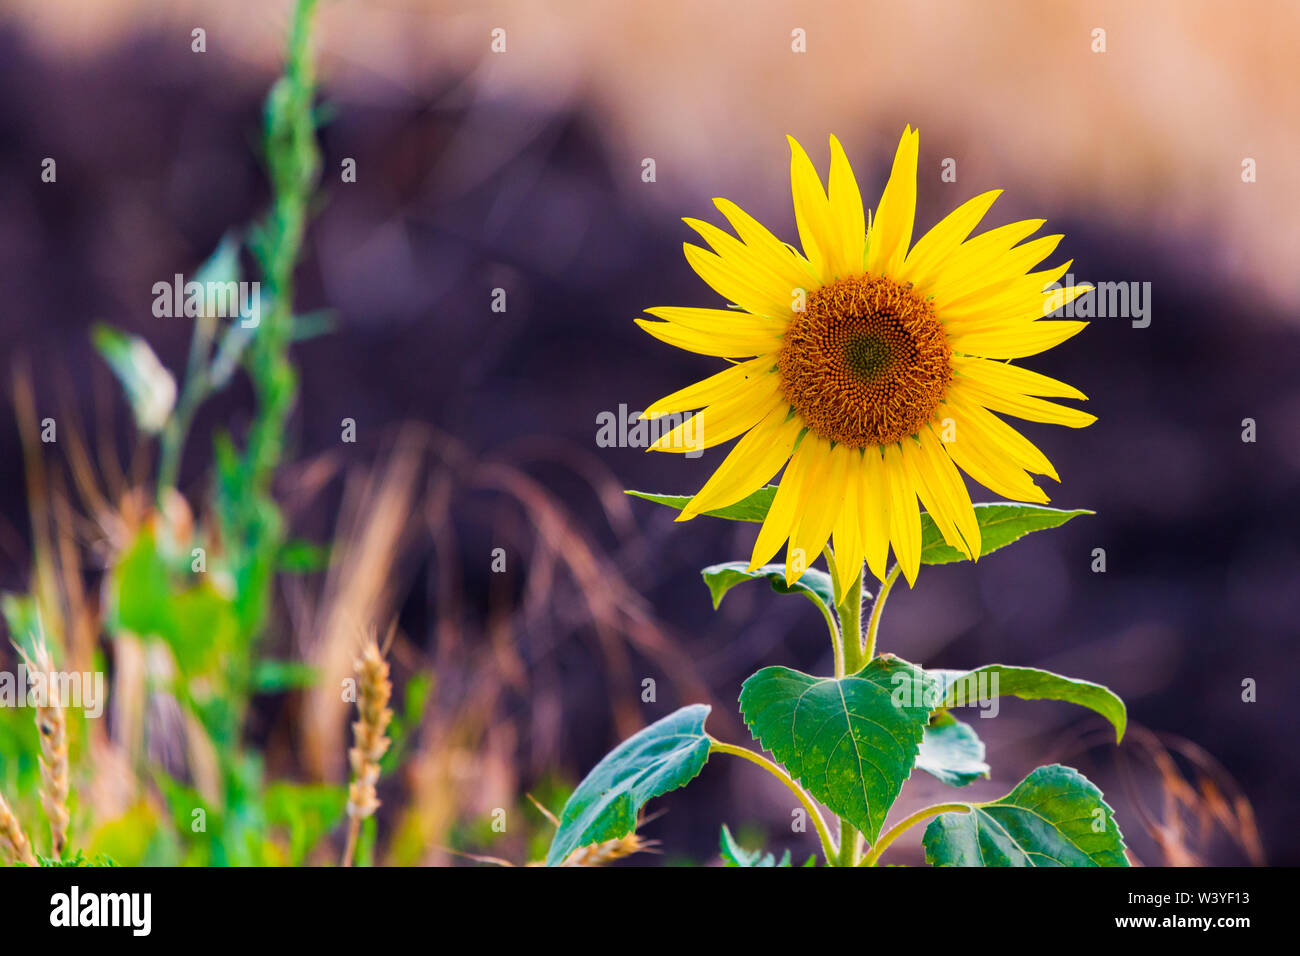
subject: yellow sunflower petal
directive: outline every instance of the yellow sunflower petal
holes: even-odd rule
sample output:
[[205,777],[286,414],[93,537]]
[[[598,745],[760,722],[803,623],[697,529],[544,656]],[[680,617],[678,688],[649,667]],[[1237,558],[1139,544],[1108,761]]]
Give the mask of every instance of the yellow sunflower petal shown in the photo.
[[1015,222],[989,230],[965,241],[944,260],[942,267],[916,274],[912,277],[916,291],[923,296],[932,296],[937,310],[954,300],[949,290],[963,285],[973,277],[980,277],[996,266],[998,259],[1016,244],[1029,236],[1044,224],[1044,219]]
[[702,512],[716,510],[738,502],[765,485],[789,459],[803,425],[797,417],[791,417],[787,407],[779,405],[744,435],[700,490],[683,509],[678,520],[687,520]]
[[846,459],[844,482],[846,490],[843,506],[838,513],[832,536],[839,590],[843,595],[861,574],[864,557],[859,513],[860,509],[862,474],[862,455],[860,450],[841,445],[835,451],[844,455]]
[[998,189],[989,191],[972,198],[945,217],[922,237],[908,254],[897,276],[900,281],[911,281],[914,275],[923,274],[940,266],[961,244],[989,210],[1002,191]]
[[972,560],[978,558],[980,551],[980,530],[971,500],[959,473],[939,440],[928,427],[918,433],[917,442],[906,441],[902,443],[903,455],[922,503],[949,545],[961,551]]
[[902,458],[902,451],[898,442],[884,447],[884,469],[889,489],[890,502],[889,511],[889,536],[897,559],[910,585],[914,584],[919,568],[921,529],[916,493]]
[[[770,355],[775,356],[782,343],[783,331],[769,322],[745,314],[698,309],[650,309],[651,314],[666,317],[673,316],[670,321],[654,322],[643,319],[634,319],[635,323],[651,335],[670,345],[699,354],[731,358]],[[718,317],[711,327],[697,316],[687,317],[686,313],[712,313]]]
[[946,398],[948,404],[962,413],[962,427],[971,432],[971,440],[987,447],[995,448],[1015,463],[1027,471],[1047,476],[1059,482],[1059,476],[1047,456],[1024,436],[977,402],[967,401],[960,388],[952,388]]
[[792,301],[795,289],[808,289],[819,281],[806,260],[796,254],[793,250],[735,204],[725,199],[717,198],[714,203],[752,253],[769,271],[783,279]]
[[[1031,321],[1046,316],[1056,308],[1075,298],[1080,292],[1064,297],[1064,290],[1047,291],[1047,285],[1057,282],[1068,270],[1073,260],[1068,260],[1064,264],[1053,269],[1030,273],[991,293],[987,292],[946,304],[941,317],[945,324],[951,326],[959,325],[964,329],[974,328],[982,323],[994,323],[1015,320]],[[1049,302],[1057,291],[1062,292],[1061,303]]]
[[975,401],[992,411],[999,412],[1030,421],[1042,422],[1076,428],[1085,427],[1096,421],[1096,417],[1088,413],[1039,398],[1027,396],[1012,390],[989,387],[974,379],[968,377],[961,382],[962,395],[969,400]]
[[968,426],[968,420],[960,410],[950,405],[943,405],[936,414],[939,419],[952,418],[955,424],[955,440],[945,443],[945,448],[955,464],[982,485],[1007,499],[1046,504],[1050,499],[1023,470],[993,449],[983,446],[976,438],[977,430]]
[[833,275],[843,278],[862,271],[866,229],[862,198],[850,164],[838,139],[830,136],[831,162],[829,178],[829,200],[831,217],[837,229],[836,254],[832,259]]
[[812,478],[801,489],[800,518],[790,539],[790,546],[787,551],[786,578],[787,584],[793,583],[820,555],[831,533],[837,514],[843,507],[847,489],[845,483],[847,457],[842,453],[836,454],[827,440],[809,434],[805,439],[805,445],[811,440],[815,445],[814,452],[819,460]]
[[803,439],[793,453],[782,477],[770,508],[765,518],[754,546],[749,567],[751,571],[769,562],[789,537],[793,526],[799,517],[800,491],[805,472],[817,462],[817,455],[812,450],[814,443],[806,441],[812,436],[805,431]]
[[905,130],[898,146],[889,179],[873,217],[865,270],[876,275],[894,275],[901,267],[910,246],[915,214],[917,168],[919,149],[919,133],[908,126]]
[[1081,331],[1089,323],[1078,321],[1036,321],[1003,329],[971,332],[958,330],[949,335],[949,342],[955,351],[993,359],[1014,359],[1035,355],[1052,348]]
[[787,137],[791,148],[791,184],[796,223],[804,253],[820,281],[829,282],[833,277],[832,267],[835,261],[835,249],[838,236],[831,219],[829,202],[815,168],[801,145],[792,137]]
[[680,453],[697,452],[726,442],[745,432],[765,417],[775,408],[786,403],[779,390],[779,379],[775,376],[768,376],[755,382],[751,389],[708,406],[668,432],[649,445],[649,450]]
[[973,380],[986,389],[1044,397],[1063,397],[1084,400],[1088,397],[1073,386],[1025,368],[991,360],[968,356],[955,356],[953,360],[954,371]]
[[881,450],[875,447],[867,447],[862,452],[859,509],[860,531],[866,562],[877,579],[883,581],[886,575],[889,549],[889,514],[890,510],[889,487],[884,472]]
[[745,261],[721,256],[695,245],[684,243],[683,248],[688,262],[700,277],[715,291],[747,312],[772,319],[788,320],[792,313],[790,297],[783,282],[774,279],[770,273],[752,268]]
[[730,366],[725,370],[677,391],[653,403],[641,414],[647,420],[670,414],[698,409],[733,396],[751,387],[755,381],[776,371],[776,362],[768,357],[760,357]]
[[971,273],[961,282],[955,281],[945,285],[942,306],[945,311],[958,308],[964,304],[989,298],[1015,286],[1016,280],[1023,280],[1027,273],[1055,250],[1063,236],[1059,234],[1042,237],[1020,244],[998,258],[996,265],[980,273]]

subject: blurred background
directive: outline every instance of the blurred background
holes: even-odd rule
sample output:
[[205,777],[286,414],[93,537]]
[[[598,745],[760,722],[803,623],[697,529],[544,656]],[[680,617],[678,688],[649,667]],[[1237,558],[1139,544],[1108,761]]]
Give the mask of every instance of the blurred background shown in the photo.
[[[205,784],[205,751],[164,678],[187,662],[146,639],[101,634],[105,583],[146,514],[152,457],[89,334],[97,321],[143,337],[177,376],[185,368],[191,322],[152,316],[153,283],[196,271],[226,235],[262,215],[269,196],[260,144],[261,104],[280,67],[292,8],[287,1],[7,0],[0,12],[0,345],[13,411],[0,422],[0,589],[33,591],[45,522],[67,617],[88,663],[101,654],[119,695],[87,740],[73,830],[120,862],[315,862],[333,857],[350,715],[332,688],[349,670],[358,624],[399,624],[392,655],[403,740],[386,768],[373,858],[398,864],[537,859],[549,826],[524,793],[558,811],[565,790],[624,735],[690,701],[713,702],[713,735],[747,743],[734,703],[744,677],[767,663],[828,670],[831,653],[816,612],[751,584],[712,611],[699,568],[748,555],[756,527],[702,518],[686,525],[620,489],[692,493],[719,462],[596,447],[597,414],[645,405],[719,367],[651,340],[630,321],[648,306],[718,304],[682,259],[683,215],[717,220],[710,198],[724,195],[794,242],[785,133],[798,137],[824,172],[831,133],[844,143],[867,201],[874,205],[904,124],[921,129],[918,232],[977,192],[1007,189],[985,224],[1045,217],[1079,280],[1151,283],[1150,326],[1108,317],[1028,366],[1081,387],[1100,421],[1084,431],[1025,425],[1063,475],[1052,504],[1098,512],[972,565],[933,567],[889,602],[882,646],[926,666],[963,667],[997,659],[1106,683],[1127,701],[1132,732],[1117,750],[1099,718],[1065,705],[1005,701],[998,721],[980,722],[994,776],[969,792],[1000,795],[1040,761],[1072,763],[1103,787],[1140,863],[1300,863],[1292,812],[1300,777],[1291,718],[1300,614],[1300,431],[1300,72],[1295,68],[1300,6],[1260,1],[1230,12],[1217,3],[851,2],[322,2],[314,37],[320,76],[322,176],[298,274],[297,313],[328,310],[329,331],[294,346],[301,387],[276,488],[294,537],[328,549],[328,558],[278,579],[257,655],[311,666],[311,680],[270,682],[253,696],[237,745],[260,755],[259,856],[195,849],[178,823],[178,787],[232,807],[231,788]],[[660,862],[715,859],[719,823],[774,848],[814,853],[815,839],[789,832],[789,794],[754,768],[715,759],[692,787],[657,802],[642,835],[662,842]],[[195,515],[209,507],[215,430],[247,428],[253,393],[239,377],[197,416],[177,486]],[[32,771],[18,730],[0,738],[0,786],[11,798]],[[944,787],[918,774],[905,789],[899,811],[932,803]],[[48,413],[62,424],[59,445],[33,444],[30,428]],[[920,862],[919,829],[892,852],[897,862]],[[494,835],[490,814],[505,806],[525,824]],[[57,159],[57,182],[41,182],[43,158]],[[644,678],[657,680],[657,701],[641,701]],[[1106,573],[1092,572],[1093,549],[1106,549]],[[356,420],[356,443],[339,439],[345,418]],[[493,548],[505,548],[506,571],[492,572]],[[309,795],[319,823],[303,834]]]

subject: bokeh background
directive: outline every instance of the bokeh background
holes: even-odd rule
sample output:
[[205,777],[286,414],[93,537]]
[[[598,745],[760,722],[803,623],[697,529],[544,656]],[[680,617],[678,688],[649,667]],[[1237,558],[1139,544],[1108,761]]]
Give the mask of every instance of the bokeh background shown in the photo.
[[[522,849],[482,834],[490,810],[574,781],[623,735],[691,700],[712,701],[714,735],[747,741],[733,706],[741,680],[760,665],[829,668],[823,624],[812,608],[751,585],[712,611],[698,568],[747,555],[755,528],[705,519],[683,525],[619,489],[693,492],[722,455],[691,460],[595,446],[597,414],[647,403],[716,369],[714,361],[661,346],[631,324],[646,306],[717,304],[681,257],[685,215],[714,219],[711,196],[732,198],[787,240],[795,239],[784,134],[797,135],[824,170],[829,133],[844,142],[868,202],[878,194],[903,125],[921,129],[918,230],[979,191],[1007,188],[985,225],[1043,216],[1080,280],[1150,282],[1151,326],[1108,317],[1030,366],[1080,386],[1099,422],[1080,432],[1026,425],[1063,476],[1052,503],[1098,512],[972,565],[933,567],[889,602],[883,646],[928,666],[958,667],[992,661],[1039,666],[1108,684],[1127,701],[1134,733],[1117,751],[1097,718],[1066,706],[1011,701],[981,726],[995,774],[971,793],[1001,794],[1044,757],[1074,764],[1103,786],[1141,862],[1300,863],[1293,811],[1300,780],[1292,726],[1300,595],[1300,430],[1300,87],[1295,3],[902,2],[373,2],[323,3],[316,38],[324,104],[322,200],[309,229],[297,310],[332,309],[334,330],[296,348],[302,386],[280,489],[299,535],[336,544],[331,571],[285,585],[266,645],[335,673],[347,670],[344,615],[400,622],[394,668],[400,686],[433,672],[437,689],[409,759],[385,786],[379,838],[395,862],[461,862],[446,847],[521,860]],[[172,370],[184,368],[189,326],[150,315],[152,283],[192,271],[268,199],[258,144],[261,102],[282,57],[287,1],[7,0],[0,12],[0,354],[30,363],[38,406],[72,410],[130,488],[149,456],[87,334],[96,320],[145,336]],[[642,832],[664,843],[663,861],[710,859],[723,821],[775,846],[813,852],[812,838],[789,833],[788,795],[751,768],[717,759]],[[277,775],[300,780],[343,780],[347,713],[332,694],[304,690],[261,699],[247,733]],[[0,425],[0,588],[27,588],[32,549],[18,425],[9,413]],[[201,413],[183,468],[181,490],[201,509],[214,425],[246,421],[250,392],[242,381]],[[933,802],[938,782],[913,778],[899,808]],[[58,183],[40,182],[42,158],[57,158]],[[358,443],[341,444],[339,422],[357,420]],[[506,575],[490,572],[494,547],[510,556]],[[895,851],[903,863],[921,859],[915,838]],[[206,30],[207,53],[190,52],[192,28]],[[641,701],[643,678],[657,679],[658,701]],[[343,159],[356,159],[357,182],[340,182]],[[506,289],[507,311],[491,311],[492,289]],[[490,52],[493,29],[505,29],[506,52]],[[1258,181],[1242,182],[1243,159],[1254,159]],[[1244,418],[1257,422],[1257,441],[1242,442]],[[1104,575],[1090,568],[1097,547],[1108,554]],[[947,158],[956,160],[956,183],[939,178]],[[138,798],[118,793],[103,815]]]

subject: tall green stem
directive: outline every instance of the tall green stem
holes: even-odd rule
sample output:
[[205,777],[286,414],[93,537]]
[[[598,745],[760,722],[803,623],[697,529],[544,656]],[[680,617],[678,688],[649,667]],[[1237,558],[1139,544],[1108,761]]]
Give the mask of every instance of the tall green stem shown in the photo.
[[841,625],[844,662],[844,673],[854,674],[864,666],[864,662],[870,660],[869,656],[864,658],[862,652],[861,614],[862,604],[862,572],[860,567],[857,576],[842,600],[837,610]]
[[[856,673],[863,667],[861,620],[862,594],[862,568],[858,568],[856,576],[846,593],[840,594],[839,579],[832,552],[827,547],[825,555],[833,583],[837,614],[840,624],[840,641],[837,650],[837,664],[836,677],[841,679],[848,674]],[[833,864],[843,867],[857,866],[858,859],[859,835],[857,830],[847,819],[840,817],[839,848]]]
[[[828,625],[832,639],[835,677],[839,680],[845,676],[846,668],[844,631],[836,624],[832,615],[819,600],[819,606]],[[835,557],[829,545],[823,547],[823,556],[826,562],[831,580],[834,604],[838,616],[838,607],[841,599]]]

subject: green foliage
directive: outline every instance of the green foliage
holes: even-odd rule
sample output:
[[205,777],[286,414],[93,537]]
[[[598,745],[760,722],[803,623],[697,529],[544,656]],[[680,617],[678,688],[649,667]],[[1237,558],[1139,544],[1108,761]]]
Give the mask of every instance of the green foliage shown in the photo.
[[[1078,516],[1095,514],[1088,510],[1061,510],[1033,504],[982,503],[973,505],[981,535],[981,557],[1000,549],[1033,532],[1058,527]],[[945,542],[941,532],[930,516],[922,513],[922,546],[920,559],[923,564],[940,564],[966,560],[965,555]]]
[[833,585],[830,575],[825,572],[812,568],[807,569],[799,580],[790,585],[785,584],[785,565],[769,564],[749,572],[747,562],[738,561],[714,565],[703,569],[701,573],[711,593],[714,609],[718,608],[723,598],[731,588],[746,581],[757,580],[766,580],[773,591],[779,594],[799,594],[805,596],[825,612],[831,612],[835,605]]
[[1128,866],[1122,834],[1099,789],[1074,769],[1052,764],[1035,769],[1008,795],[992,802],[972,806],[969,811],[942,813],[930,823],[923,838],[927,862],[940,866]]
[[[1032,532],[1057,527],[1077,516],[1095,514],[1087,509],[1061,510],[1038,505],[1015,503],[977,503],[974,509],[981,533],[981,557],[1002,548]],[[738,521],[763,522],[771,505],[778,486],[768,484],[732,505],[702,514]],[[938,527],[930,516],[924,511],[921,515],[922,537],[921,564],[941,564],[965,560],[965,554],[946,544]],[[693,497],[628,490],[627,494],[681,511]]]
[[[762,522],[770,508],[777,486],[769,485],[758,490],[735,504],[716,510],[702,513],[710,516],[749,522]],[[692,496],[684,496],[652,493],[628,490],[626,494],[667,506],[676,510],[682,510],[689,502]]]
[[188,554],[170,560],[151,529],[145,526],[127,546],[106,577],[106,629],[113,634],[127,633],[143,638],[160,638],[171,648],[183,677],[220,677],[221,665],[239,646],[239,624],[236,609],[231,600],[217,590],[210,575],[190,572]]
[[886,815],[912,769],[930,712],[925,702],[925,678],[920,669],[896,658],[876,658],[857,674],[842,679],[818,678],[784,667],[763,668],[744,683],[740,697],[741,711],[753,734],[815,798],[859,829],[872,842],[879,833]]
[[753,867],[766,868],[791,866],[791,852],[786,850],[778,863],[772,852],[765,853],[761,850],[746,851],[737,843],[726,824],[721,826],[720,843],[720,853],[726,867]]
[[[717,742],[715,749],[751,759],[792,788],[815,818],[827,861],[833,865],[874,864],[899,832],[937,813],[925,836],[928,860],[937,865],[1127,865],[1122,837],[1099,791],[1076,771],[1058,766],[1038,768],[1008,796],[988,803],[943,804],[915,814],[883,833],[886,817],[914,767],[958,789],[990,774],[984,743],[971,725],[956,718],[948,709],[1000,696],[1071,701],[1105,716],[1122,739],[1126,718],[1123,702],[1106,687],[1036,669],[990,665],[970,671],[926,670],[887,654],[875,657],[856,673],[822,678],[779,666],[763,668],[743,683],[739,709],[755,738],[782,766],[739,748]],[[574,793],[547,862],[561,862],[575,847],[629,831],[640,806],[650,797],[685,784],[699,771],[709,750],[701,724],[672,744],[663,721],[633,737],[607,756]],[[766,580],[777,594],[797,594],[815,603],[827,619],[839,669],[854,659],[847,641],[874,648],[880,603],[889,591],[888,581],[878,598],[865,644],[857,601],[836,605],[831,575],[810,567],[796,583],[787,585],[784,566],[768,565],[751,571],[745,561],[716,564],[701,571],[716,608],[730,589],[745,581]],[[975,504],[982,537],[981,557],[1033,532],[1058,527],[1090,510],[1069,511],[1014,503]],[[771,867],[788,865],[788,858],[743,848],[724,824],[721,831],[721,855],[727,866]],[[732,505],[705,514],[737,521],[763,522],[777,489],[771,484]],[[922,513],[922,563],[939,565],[963,558],[945,543],[932,517]],[[648,754],[683,746],[694,756],[686,771],[667,774]],[[823,820],[804,792],[840,817],[840,846],[835,847]],[[628,490],[628,494],[681,511],[691,497]],[[859,862],[858,833],[875,847]]]
[[704,730],[704,723],[711,708],[704,705],[691,705],[678,710],[627,739],[600,761],[575,789],[560,815],[560,822],[546,859],[547,866],[559,865],[576,849],[590,844],[621,838],[634,830],[639,810],[650,799],[683,786],[700,773],[708,758],[710,741]]
[[965,786],[980,778],[990,776],[990,767],[985,761],[985,745],[971,726],[955,718],[944,709],[934,712],[925,730],[916,761],[916,767],[927,772],[947,784],[958,787]]
[[79,850],[73,855],[60,860],[36,854],[39,866],[47,868],[110,868],[119,866],[115,861],[103,854],[97,854],[93,859],[87,859],[83,851]]
[[175,380],[162,364],[148,343],[141,337],[126,334],[102,324],[98,324],[92,328],[92,343],[105,359],[121,383],[131,406],[137,426],[145,433],[156,434],[162,430],[171,416],[176,401],[177,389]]
[[347,787],[333,785],[278,782],[267,787],[264,798],[264,811],[267,822],[273,828],[287,830],[289,837],[288,858],[284,862],[290,866],[302,866],[306,861],[309,853],[343,817],[347,799]]
[[1115,727],[1117,743],[1122,739],[1126,726],[1126,708],[1122,700],[1106,687],[1090,682],[1062,676],[1045,670],[992,664],[970,671],[928,670],[926,674],[937,681],[944,707],[952,707],[964,703],[969,705],[991,696],[1011,696],[1028,700],[1047,699],[1074,703],[1092,710],[1106,718]]

